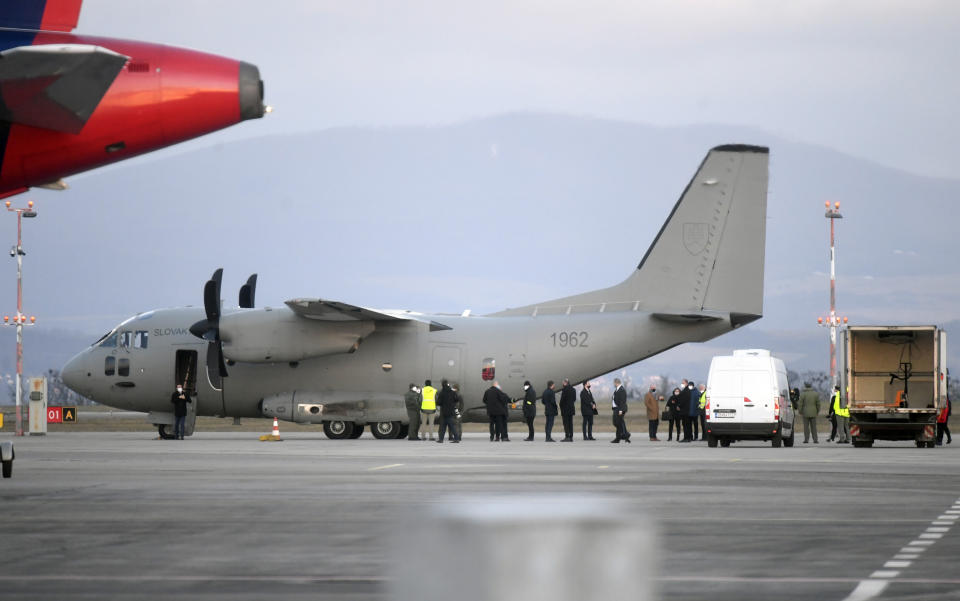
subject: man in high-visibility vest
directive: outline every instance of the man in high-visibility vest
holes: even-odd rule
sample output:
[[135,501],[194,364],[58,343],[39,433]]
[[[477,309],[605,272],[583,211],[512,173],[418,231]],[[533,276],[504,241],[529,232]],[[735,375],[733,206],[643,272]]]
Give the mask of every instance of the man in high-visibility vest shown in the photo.
[[698,388],[698,401],[699,419],[701,434],[701,440],[705,440],[707,436],[706,429],[706,413],[705,409],[706,405],[706,398],[705,385],[701,384]]
[[437,390],[431,384],[431,380],[427,379],[421,391],[421,417],[420,440],[434,440],[433,422],[436,411],[436,398]]
[[850,443],[849,419],[850,413],[845,401],[842,397],[839,384],[834,389],[832,406],[838,422],[838,444]]

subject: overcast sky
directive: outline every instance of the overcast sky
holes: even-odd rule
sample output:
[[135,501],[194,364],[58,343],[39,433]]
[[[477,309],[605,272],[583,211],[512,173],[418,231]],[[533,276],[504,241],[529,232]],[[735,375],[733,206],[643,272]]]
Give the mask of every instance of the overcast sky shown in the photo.
[[245,60],[259,65],[274,112],[261,122],[246,123],[191,144],[188,148],[246,136],[354,125],[435,124],[517,110],[546,111],[622,119],[657,125],[713,123],[755,126],[791,139],[819,144],[920,174],[956,178],[955,166],[960,163],[960,121],[955,114],[960,96],[956,67],[960,62],[960,3],[943,0],[797,0],[787,3],[761,0],[685,1],[595,0],[587,3],[562,0],[459,2],[436,0],[398,2],[299,0],[85,0],[78,33],[140,39],[196,48]]

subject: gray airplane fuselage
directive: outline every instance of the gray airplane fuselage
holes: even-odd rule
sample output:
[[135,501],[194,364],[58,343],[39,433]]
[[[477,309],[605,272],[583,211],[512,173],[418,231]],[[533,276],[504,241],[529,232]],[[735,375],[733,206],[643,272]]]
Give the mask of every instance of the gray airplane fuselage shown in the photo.
[[[408,419],[402,398],[409,385],[446,379],[461,386],[467,419],[485,419],[481,396],[495,379],[510,398],[522,398],[525,379],[541,394],[548,380],[580,383],[684,343],[709,340],[762,316],[768,164],[767,148],[725,144],[709,151],[638,266],[618,285],[480,316],[376,310],[331,300],[302,298],[285,301],[285,306],[254,308],[256,275],[241,288],[238,309],[222,310],[220,269],[203,288],[204,306],[151,311],[131,318],[68,363],[62,373],[66,385],[83,395],[113,407],[151,412],[150,420],[161,426],[173,422],[170,395],[178,382],[196,393],[196,403],[191,406],[191,432],[194,415],[273,417],[297,422],[324,423],[328,436],[345,437],[356,424],[377,424],[376,436],[392,437]],[[327,430],[333,422],[347,425],[337,431]]]

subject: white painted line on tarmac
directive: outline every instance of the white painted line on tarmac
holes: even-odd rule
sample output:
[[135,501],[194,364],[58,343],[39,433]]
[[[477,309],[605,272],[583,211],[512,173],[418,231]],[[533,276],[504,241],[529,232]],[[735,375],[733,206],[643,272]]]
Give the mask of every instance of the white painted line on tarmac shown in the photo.
[[[880,571],[876,571],[871,574],[870,578],[894,578],[899,575],[899,571],[892,570]],[[864,581],[861,581],[861,585]]]
[[927,528],[926,532],[935,532],[944,533],[949,532],[950,528],[948,527],[931,527]]
[[905,568],[909,567],[912,563],[911,561],[899,560],[886,561],[883,567],[886,568]]
[[930,545],[934,544],[935,541],[923,540],[915,540],[908,544],[911,546]]
[[939,539],[943,537],[943,534],[937,533],[926,533],[926,532],[919,535],[920,540],[921,539]]
[[926,550],[926,547],[916,547],[906,546],[899,551],[902,553],[921,553]]
[[955,522],[943,521],[935,521],[931,523],[931,524],[935,526],[950,526],[955,525]]
[[397,463],[399,464],[390,464],[376,467],[372,468],[369,468],[368,471],[376,471],[389,469],[402,466],[405,464]]
[[914,560],[920,557],[920,554],[910,553],[904,554],[898,554],[894,555],[893,559],[898,560]]
[[938,519],[943,520],[955,520],[960,519],[960,515],[942,515],[938,517]]
[[844,601],[866,601],[882,593],[889,583],[884,580],[863,580],[858,585]]

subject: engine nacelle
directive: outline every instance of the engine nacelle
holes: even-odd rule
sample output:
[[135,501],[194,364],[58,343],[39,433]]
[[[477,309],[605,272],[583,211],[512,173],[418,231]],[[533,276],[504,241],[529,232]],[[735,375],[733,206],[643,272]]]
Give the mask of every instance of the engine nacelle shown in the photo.
[[261,410],[264,417],[273,418],[300,423],[321,423],[325,421],[340,420],[360,423],[390,421],[402,421],[406,419],[406,413],[403,395],[372,392],[342,391],[313,392],[307,391],[293,391],[270,396],[262,400]]
[[290,362],[329,355],[354,352],[364,338],[376,329],[373,321],[328,321],[312,320],[298,316],[287,308],[243,310],[223,315],[220,320],[220,335],[223,342],[224,356],[230,360],[242,362]]

